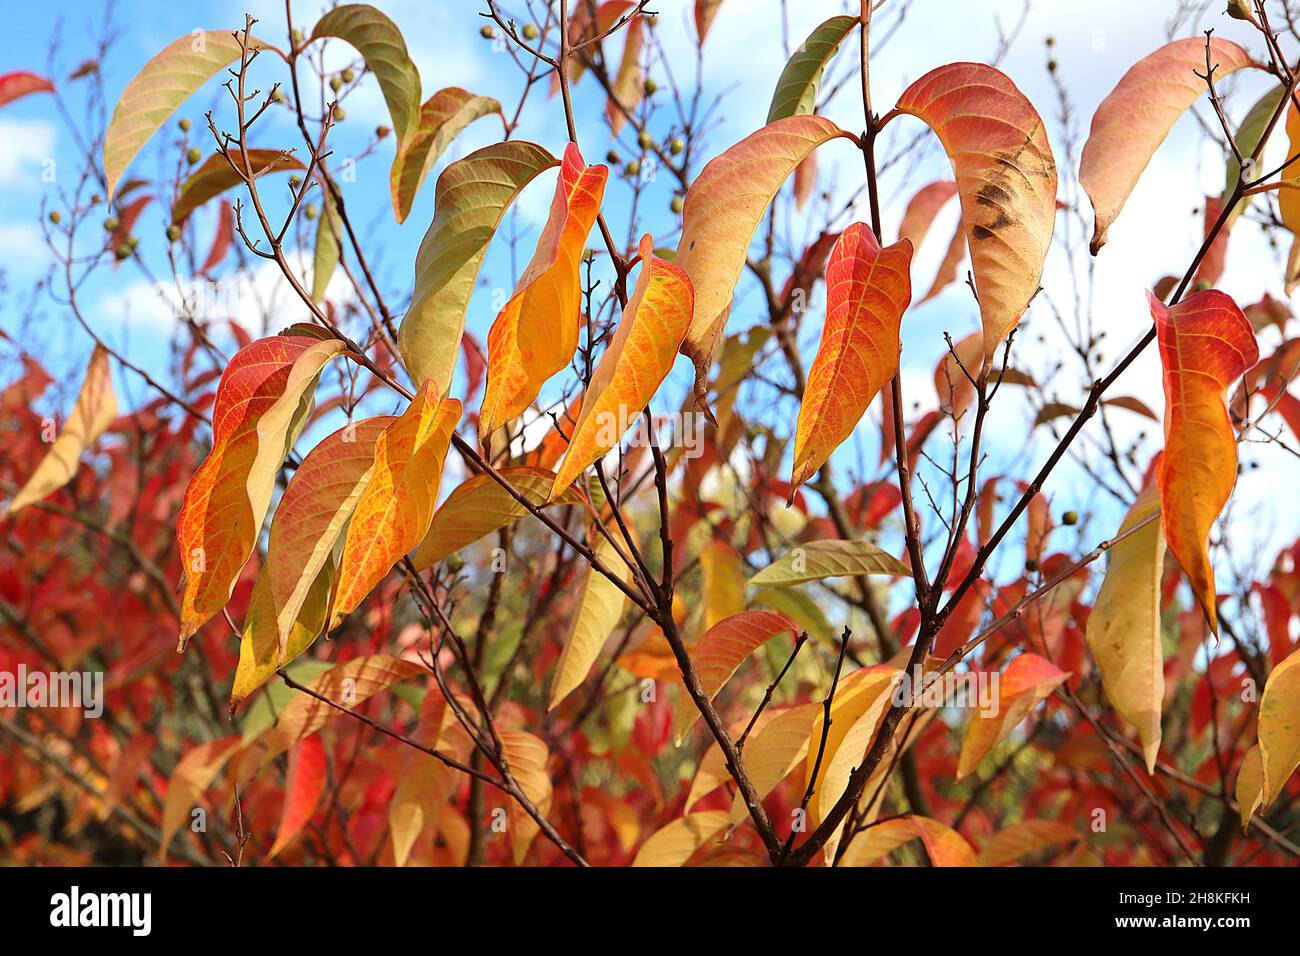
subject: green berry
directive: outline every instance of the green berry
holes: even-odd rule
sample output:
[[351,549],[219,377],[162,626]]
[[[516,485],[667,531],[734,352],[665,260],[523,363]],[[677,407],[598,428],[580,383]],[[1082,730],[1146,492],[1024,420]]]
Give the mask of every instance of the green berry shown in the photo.
[[652,78],[646,78],[644,82],[644,90],[647,95],[652,95],[658,90],[657,82]]
[[302,178],[296,174],[292,174],[289,180],[290,188],[296,190],[302,183]]
[[114,253],[115,258],[120,261],[124,260],[130,256],[132,251],[127,245],[123,244],[115,248]]
[[341,89],[343,82],[340,76],[336,75],[329,79],[329,85],[332,91],[337,92]]
[[639,160],[630,160],[625,167],[625,173],[629,176],[635,176],[639,174],[641,167]]
[[539,29],[535,24],[530,23],[523,26],[522,34],[525,40],[535,40],[539,35]]
[[670,206],[673,213],[678,214],[682,212],[684,204],[681,196],[674,196],[671,201]]
[[669,144],[669,150],[672,155],[679,155],[684,149],[685,145],[683,140],[679,137],[674,137]]
[[490,40],[495,38],[496,34],[494,27],[485,24],[480,30],[480,34],[484,39],[488,39]]
[[199,162],[202,156],[201,151],[196,147],[191,147],[187,152],[186,157],[187,161],[191,166]]
[[342,107],[336,105],[332,112],[333,120],[336,122],[341,122],[345,120],[346,114]]
[[172,224],[167,227],[166,234],[167,237],[170,242],[174,243],[180,240],[182,231],[179,225]]
[[103,221],[103,227],[106,232],[111,233],[115,232],[118,228],[119,222],[117,218],[110,216]]
[[454,554],[446,558],[445,565],[449,573],[454,575],[460,573],[463,569],[465,565],[464,558],[458,554]]
[[134,251],[138,246],[138,238],[133,235],[126,237],[125,244],[128,249]]
[[1068,526],[1076,525],[1079,519],[1079,514],[1075,511],[1071,510],[1064,513],[1062,517],[1062,521],[1063,525]]
[[191,128],[191,121],[187,118],[181,118],[178,122],[179,127],[182,132],[188,132]]
[[302,30],[298,28],[294,28],[291,33],[291,37],[292,41],[295,46],[302,44],[305,38]]
[[305,217],[310,221],[315,219],[318,213],[318,207],[313,203],[308,203],[304,208],[303,212]]
[[639,147],[643,150],[649,150],[653,143],[653,139],[647,132],[643,131],[638,134],[637,140]]
[[270,96],[271,101],[278,104],[285,102],[285,96],[282,90],[275,89]]
[[54,210],[49,213],[49,221],[53,224],[58,225],[62,218],[61,214],[58,210]]
[[353,70],[349,69],[345,69],[340,73],[341,78],[344,83],[351,83],[355,78],[355,74]]

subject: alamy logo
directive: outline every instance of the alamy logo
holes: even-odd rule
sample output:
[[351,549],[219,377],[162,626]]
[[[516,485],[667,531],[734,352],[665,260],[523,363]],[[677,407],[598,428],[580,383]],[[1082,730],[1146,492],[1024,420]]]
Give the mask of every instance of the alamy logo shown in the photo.
[[47,708],[78,707],[87,718],[99,718],[103,712],[104,672],[52,672],[28,671],[25,664],[19,664],[16,673],[0,671],[0,708]]
[[78,886],[73,885],[68,893],[56,893],[51,898],[50,924],[54,927],[68,928],[83,927],[130,927],[134,936],[149,936],[151,929],[151,893],[81,893]]

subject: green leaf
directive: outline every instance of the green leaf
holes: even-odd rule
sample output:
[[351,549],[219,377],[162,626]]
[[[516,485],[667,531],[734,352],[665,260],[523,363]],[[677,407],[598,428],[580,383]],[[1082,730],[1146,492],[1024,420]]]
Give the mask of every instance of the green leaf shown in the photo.
[[[211,199],[244,182],[239,172],[230,165],[232,161],[242,169],[242,158],[232,151],[229,161],[224,154],[217,152],[211,155],[186,179],[171,209],[171,221],[175,224],[182,224],[193,211]],[[256,177],[272,172],[303,171],[304,165],[291,155],[276,149],[249,149],[248,154],[249,165]]]
[[[123,91],[106,131],[103,150],[104,169],[107,181],[107,197],[111,201],[116,186],[127,167],[151,137],[189,96],[226,66],[241,57],[241,44],[229,30],[195,30],[174,41],[149,60]],[[248,40],[249,50],[272,47],[250,36]]]
[[424,180],[446,148],[462,130],[477,119],[502,112],[500,104],[495,98],[476,95],[458,87],[450,87],[436,93],[421,106],[418,127],[406,143],[400,143],[390,174],[390,185],[395,215],[399,223],[404,222],[410,213],[414,199]]
[[842,15],[830,18],[817,27],[791,57],[778,80],[767,119],[768,124],[785,117],[814,113],[819,86],[825,67],[834,56],[843,40],[860,21],[857,17]]
[[322,212],[318,220],[314,249],[311,298],[317,305],[323,300],[328,285],[339,262],[343,226],[330,193],[327,189],[323,195]]
[[391,117],[399,151],[418,126],[422,89],[418,70],[410,58],[401,32],[389,18],[377,9],[367,4],[347,4],[328,11],[313,28],[311,41],[328,36],[342,39],[357,49],[365,60],[368,69],[376,77]]
[[540,146],[520,140],[489,145],[448,166],[438,179],[435,197],[435,215],[417,253],[413,299],[399,329],[398,344],[413,381],[419,383],[432,378],[445,393],[449,387],[456,367],[466,311],[486,249],[509,204],[536,175],[558,164],[558,160]]
[[749,604],[768,607],[785,615],[803,627],[811,637],[832,646],[837,646],[836,633],[829,623],[817,602],[804,591],[774,587],[765,588],[754,595]]
[[819,579],[867,574],[904,575],[909,573],[906,565],[874,544],[859,540],[829,539],[796,546],[787,554],[752,577],[748,583],[752,585],[780,587]]
[[[1281,99],[1286,93],[1285,85],[1279,84],[1261,96],[1246,114],[1236,132],[1235,140],[1243,156],[1249,156],[1253,153]],[[1229,155],[1226,164],[1226,173],[1223,199],[1225,203],[1237,186],[1240,179],[1241,167],[1234,155]],[[1250,203],[1252,197],[1244,196],[1230,213],[1229,223],[1240,215]]]

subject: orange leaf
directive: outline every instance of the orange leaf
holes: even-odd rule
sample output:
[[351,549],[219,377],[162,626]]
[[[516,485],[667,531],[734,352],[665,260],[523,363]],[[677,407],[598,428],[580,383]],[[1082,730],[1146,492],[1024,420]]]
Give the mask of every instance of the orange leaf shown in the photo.
[[[784,633],[798,634],[799,628],[783,615],[768,611],[745,611],[728,617],[709,629],[689,652],[704,695],[711,700],[751,653],[772,638]],[[675,717],[675,739],[679,745],[698,718],[699,713],[690,695],[684,692],[678,698]]]
[[485,439],[506,422],[522,413],[539,393],[543,383],[566,366],[576,351],[581,317],[579,267],[587,237],[597,217],[609,171],[604,165],[586,166],[575,143],[567,146],[549,216],[531,261],[520,280],[514,296],[500,312],[489,331],[487,386],[480,416],[480,435]]
[[[452,491],[435,513],[425,536],[411,557],[415,567],[422,570],[495,531],[508,526],[529,514],[528,510],[490,474],[482,473],[468,479]],[[530,466],[512,466],[499,469],[498,474],[535,506],[548,507],[553,504],[575,504],[583,499],[572,488],[551,503],[546,498],[556,478],[551,470]]]
[[37,92],[55,92],[55,87],[51,81],[32,72],[19,70],[0,74],[0,106]]
[[999,742],[1006,738],[1023,718],[1069,676],[1044,657],[1031,653],[1022,653],[1010,662],[1000,675],[997,684],[998,703],[991,716],[978,711],[972,719],[963,738],[957,775],[958,781],[970,773]]
[[908,238],[915,249],[919,247],[927,234],[937,214],[957,191],[957,184],[950,180],[939,180],[930,183],[918,190],[909,201],[902,218],[899,228],[899,239]]
[[689,275],[695,291],[695,314],[681,351],[692,359],[696,367],[695,396],[700,407],[705,409],[708,377],[716,348],[730,308],[733,292],[745,264],[749,244],[769,204],[788,176],[815,148],[837,137],[853,138],[829,120],[817,115],[798,115],[775,121],[743,139],[710,161],[688,189],[685,199],[682,237],[678,246],[677,264]]
[[[1096,215],[1091,250],[1094,256],[1106,241],[1108,228],[1115,221],[1146,166],[1177,120],[1206,90],[1206,39],[1199,37],[1175,40],[1139,61],[1126,73],[1096,111],[1080,160],[1079,180],[1091,201]],[[1248,53],[1238,44],[1211,36],[1208,41],[1216,80],[1253,63]]]
[[869,226],[856,222],[844,230],[833,249],[826,269],[827,311],[819,350],[810,370],[798,419],[790,494],[824,464],[834,450],[851,435],[878,392],[898,371],[900,348],[899,334],[902,316],[910,300],[910,263],[913,244],[906,238],[882,250]]
[[172,837],[193,811],[197,801],[236,750],[242,739],[238,734],[208,741],[191,750],[176,764],[169,781],[164,802],[160,838],[160,855],[165,856]]
[[[245,159],[236,149],[227,153],[215,152],[187,177],[171,210],[172,224],[181,224],[198,208],[211,199],[243,182]],[[255,178],[268,173],[306,170],[303,164],[292,155],[281,150],[250,148],[247,152],[247,162]]]
[[269,861],[295,839],[314,814],[325,786],[326,770],[326,756],[324,746],[319,735],[314,735],[296,744],[291,750],[285,782],[283,807],[275,840],[267,855]]
[[639,61],[643,44],[644,19],[637,15],[625,27],[624,47],[621,60],[610,89],[610,98],[607,102],[605,111],[613,134],[617,136],[626,121],[626,113],[634,110],[641,101],[644,84],[644,77]]
[[714,838],[728,825],[728,814],[724,811],[706,811],[688,814],[672,821],[650,836],[639,849],[632,863],[633,867],[681,867],[706,843],[717,842]]
[[83,451],[112,424],[117,415],[118,406],[112,387],[108,352],[97,345],[88,364],[86,376],[73,409],[62,426],[47,453],[31,476],[10,503],[4,514],[10,517],[29,505],[39,501],[66,485],[75,474]]
[[554,501],[583,470],[617,446],[623,435],[638,423],[640,415],[671,370],[680,345],[692,318],[693,293],[689,277],[677,266],[653,255],[653,239],[647,232],[640,240],[641,271],[623,316],[586,389],[579,417],[548,499]]
[[1052,847],[1081,840],[1081,836],[1077,831],[1063,823],[1053,820],[1025,819],[1001,829],[987,840],[979,853],[978,861],[981,866],[1002,866]]
[[1251,325],[1231,297],[1214,289],[1195,293],[1170,309],[1148,292],[1151,313],[1155,321],[1162,364],[1165,396],[1165,448],[1158,470],[1163,523],[1169,549],[1185,571],[1212,631],[1217,634],[1215,580],[1207,548],[1210,530],[1231,493],[1236,480],[1237,448],[1224,399],[1224,390],[1258,360],[1258,348]]
[[1038,287],[1055,223],[1057,173],[1046,131],[1034,107],[1003,73],[985,64],[957,63],[939,67],[916,81],[904,92],[895,109],[919,117],[933,129],[953,163],[982,319],[985,356],[990,359],[1001,341],[1017,323]]
[[221,376],[213,408],[213,449],[191,478],[177,523],[178,544],[185,567],[179,647],[227,603],[239,572],[253,550],[271,500],[275,478],[305,416],[306,407],[323,365],[345,347],[338,339],[320,339],[321,330],[295,326],[301,333],[267,337],[239,350]]
[[337,588],[327,630],[332,630],[359,604],[399,560],[419,544],[429,528],[438,491],[444,460],[462,409],[458,399],[437,400],[438,385],[427,379],[404,413],[386,427],[376,440],[373,470],[355,505],[340,561]]
[[[539,738],[524,731],[500,731],[499,735],[507,765],[522,790],[543,817],[547,817],[552,797],[552,783],[546,768],[549,756],[547,745]],[[512,798],[507,810],[510,825],[513,857],[516,865],[522,864],[532,841],[540,829],[539,824]]]

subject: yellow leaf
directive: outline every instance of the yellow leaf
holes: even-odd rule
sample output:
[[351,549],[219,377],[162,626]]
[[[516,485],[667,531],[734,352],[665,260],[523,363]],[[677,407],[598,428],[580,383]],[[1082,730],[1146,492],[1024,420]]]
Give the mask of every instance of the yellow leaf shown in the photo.
[[1272,670],[1267,679],[1259,707],[1258,734],[1263,786],[1263,806],[1271,807],[1281,794],[1289,778],[1300,764],[1300,651],[1295,651]]
[[[552,797],[552,783],[546,768],[549,754],[546,744],[539,738],[524,731],[500,731],[499,735],[508,767],[524,793],[544,818],[548,815]],[[508,818],[510,823],[513,858],[516,865],[521,865],[533,840],[540,829],[539,824],[512,798],[508,805]]]
[[860,540],[824,539],[795,546],[787,554],[752,577],[748,583],[756,586],[781,587],[832,577],[853,576],[865,574],[906,575],[910,573],[906,565],[874,544]]
[[67,484],[75,474],[82,452],[106,430],[116,417],[118,408],[112,386],[108,352],[98,345],[92,354],[84,381],[74,406],[42,461],[8,506],[4,515],[11,517],[23,508],[42,499]]
[[708,811],[686,815],[673,821],[651,835],[639,849],[632,865],[636,867],[680,867],[699,849],[713,838],[728,825],[728,814],[723,811]]
[[1260,745],[1256,744],[1247,751],[1240,766],[1235,784],[1235,797],[1238,807],[1243,833],[1248,832],[1250,821],[1255,813],[1263,804],[1263,771]]
[[164,802],[160,838],[160,855],[165,857],[172,837],[190,816],[199,798],[212,782],[239,745],[242,738],[237,735],[207,741],[186,753],[176,765],[169,781]]

